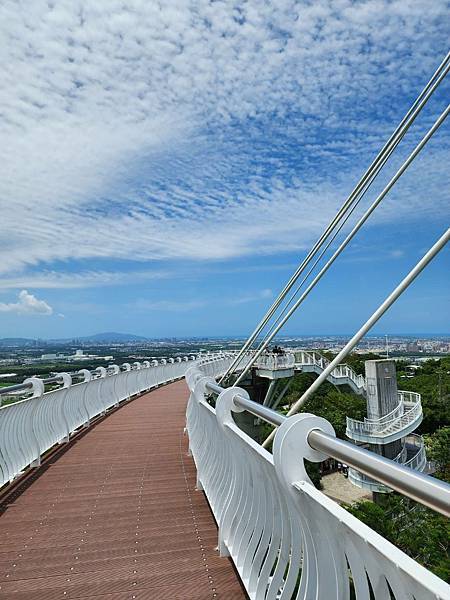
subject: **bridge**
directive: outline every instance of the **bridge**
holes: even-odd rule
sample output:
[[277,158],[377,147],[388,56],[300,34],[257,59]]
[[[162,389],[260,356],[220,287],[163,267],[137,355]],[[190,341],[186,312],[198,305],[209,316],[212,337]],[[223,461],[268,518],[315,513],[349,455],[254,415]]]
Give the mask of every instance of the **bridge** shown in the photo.
[[[450,587],[362,523],[311,484],[303,460],[320,461],[331,455],[364,473],[448,515],[450,505],[448,486],[337,438],[328,422],[309,413],[287,417],[251,400],[243,388],[223,388],[216,382],[236,357],[222,352],[215,355],[97,369],[93,373],[61,374],[47,381],[31,378],[9,392],[31,392],[27,398],[0,407],[0,469],[2,492],[0,597],[15,599],[92,598],[119,600],[131,598],[307,598],[397,598],[450,599]],[[238,428],[232,415],[246,410],[278,427],[271,453]]]
[[[58,389],[42,393],[40,382],[32,381],[32,397],[0,408],[0,458],[2,481],[11,480],[2,501],[4,513],[0,522],[0,598],[34,599],[73,598],[194,598],[244,598],[245,594],[230,562],[219,557],[214,548],[217,544],[216,524],[203,495],[195,489],[196,479],[194,464],[187,454],[188,442],[184,430],[188,390],[184,382],[174,383],[192,362],[165,362],[155,365],[125,365],[124,370],[100,369],[94,374],[80,373],[83,381],[71,385],[69,375],[61,374]],[[36,466],[19,476],[26,463]]]
[[[448,54],[271,306],[239,352],[111,366],[56,375],[44,380],[35,377],[0,391],[0,443],[0,500],[2,509],[0,546],[0,597],[10,600],[51,600],[70,598],[105,600],[154,599],[205,600],[209,598],[267,600],[450,600],[450,586],[314,487],[306,471],[305,461],[320,462],[330,457],[347,464],[353,481],[377,490],[387,487],[445,516],[450,516],[450,485],[419,472],[426,458],[421,443],[411,434],[422,418],[421,398],[413,392],[394,393],[392,410],[379,416],[347,421],[347,435],[353,442],[338,439],[329,421],[300,410],[325,379],[336,385],[346,384],[363,396],[371,393],[364,379],[344,364],[346,357],[450,240],[450,229],[446,230],[330,362],[314,353],[302,352],[276,356],[267,354],[268,345],[296,311],[450,114],[448,105],[352,227],[344,226],[450,68]],[[269,394],[262,403],[255,402],[240,384],[253,369],[270,381],[271,395],[279,381],[299,371],[313,371],[318,377],[283,415]],[[245,412],[273,428],[261,445],[240,428],[238,413]],[[356,444],[401,446],[393,460]],[[330,256],[321,261],[342,230],[345,236]],[[286,391],[286,385],[275,395],[278,404]]]

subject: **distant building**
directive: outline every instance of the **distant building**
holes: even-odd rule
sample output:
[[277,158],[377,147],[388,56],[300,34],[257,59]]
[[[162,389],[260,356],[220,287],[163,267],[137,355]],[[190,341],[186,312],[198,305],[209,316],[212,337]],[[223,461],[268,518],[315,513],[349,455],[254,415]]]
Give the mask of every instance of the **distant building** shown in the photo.
[[418,352],[420,349],[417,341],[415,341],[407,344],[407,351],[410,352]]

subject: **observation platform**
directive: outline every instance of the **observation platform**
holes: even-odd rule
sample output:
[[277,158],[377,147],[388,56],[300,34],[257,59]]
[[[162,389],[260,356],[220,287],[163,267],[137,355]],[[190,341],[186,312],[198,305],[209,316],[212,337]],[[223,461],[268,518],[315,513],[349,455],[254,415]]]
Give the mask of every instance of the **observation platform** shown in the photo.
[[183,433],[188,395],[185,381],[156,389],[126,404],[74,441],[66,452],[56,460],[42,467],[36,480],[10,503],[0,520],[0,598],[11,600],[53,600],[67,598],[106,600],[141,600],[176,599],[209,600],[214,598],[239,599],[247,597],[229,559],[218,555],[216,548],[218,539],[217,527],[203,493],[195,489],[196,473],[193,461],[187,454],[188,442]]

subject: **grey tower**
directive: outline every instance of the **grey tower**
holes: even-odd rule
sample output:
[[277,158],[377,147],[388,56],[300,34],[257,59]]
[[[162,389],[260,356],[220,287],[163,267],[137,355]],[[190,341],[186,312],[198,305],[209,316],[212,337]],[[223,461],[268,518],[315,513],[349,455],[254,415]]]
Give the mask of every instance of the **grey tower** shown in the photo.
[[[365,366],[366,377],[365,379],[367,406],[367,416],[363,421],[347,418],[347,424],[346,435],[357,443],[361,443],[378,454],[394,460],[400,464],[422,472],[426,467],[426,456],[424,444],[421,436],[412,433],[419,426],[422,420],[422,411],[420,394],[414,392],[398,390],[395,363],[392,359],[377,360],[366,361]],[[349,469],[349,480],[357,486],[370,490],[375,493],[389,493],[389,489],[354,469]]]
[[[366,387],[367,391],[367,415],[369,420],[378,420],[388,415],[398,407],[398,397],[397,380],[395,362],[389,359],[382,359],[380,360],[371,360],[365,362]],[[401,439],[385,444],[370,444],[370,449],[379,454],[388,458],[393,458],[397,456],[402,449]]]

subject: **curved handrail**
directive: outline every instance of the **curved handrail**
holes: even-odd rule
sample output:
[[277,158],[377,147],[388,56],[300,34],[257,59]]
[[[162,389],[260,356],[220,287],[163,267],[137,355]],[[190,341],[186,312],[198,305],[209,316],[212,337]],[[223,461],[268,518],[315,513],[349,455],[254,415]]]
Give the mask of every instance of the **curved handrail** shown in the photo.
[[406,437],[405,444],[405,448],[408,454],[408,447],[414,446],[416,447],[416,451],[411,458],[402,463],[404,467],[405,466],[417,470],[421,466],[425,466],[426,462],[426,450],[424,441],[422,437],[416,434],[411,434]]
[[264,368],[272,370],[277,370],[293,368],[295,363],[295,357],[293,353],[277,354],[272,353],[267,355],[263,355],[255,362],[255,366],[259,368]]
[[388,414],[378,419],[370,419],[366,417],[363,421],[347,417],[346,421],[347,429],[347,435],[352,438],[352,433],[356,433],[369,436],[374,435],[382,435],[390,432],[399,426],[404,429],[412,422],[418,418],[422,411],[421,400],[420,394],[412,391],[410,397],[414,397],[414,401],[408,401],[404,400],[405,391],[398,391],[399,403],[395,409]]
[[[427,463],[426,456],[426,452],[424,440],[421,436],[415,434],[411,434],[406,437],[401,450],[393,460],[404,467],[407,467],[413,470],[423,471]],[[391,489],[362,473],[356,469],[349,468],[348,473],[349,479],[356,485],[372,491],[380,492],[384,493],[392,491]],[[415,452],[408,460],[408,456],[411,446],[415,447]]]
[[80,371],[81,382],[73,383],[71,375],[61,374],[51,379],[51,383],[63,383],[62,387],[45,392],[45,383],[49,381],[32,378],[26,381],[19,390],[14,386],[15,391],[27,392],[31,389],[32,395],[16,402],[0,406],[0,487],[13,480],[28,466],[39,466],[41,455],[58,443],[69,440],[71,435],[80,428],[88,426],[91,420],[133,396],[147,391],[155,387],[184,377],[194,363],[208,374],[217,375],[223,373],[232,361],[231,355],[224,353],[217,353],[213,355],[194,357],[194,361],[161,360],[155,364],[143,363],[125,364],[125,371],[114,365],[112,371],[102,367],[96,370],[94,376],[87,370]]
[[[218,548],[221,555],[231,557],[251,600],[289,600],[293,598],[348,598],[352,586],[357,597],[367,598],[371,587],[375,599],[412,597],[421,598],[447,597],[450,592],[449,586],[357,519],[313,486],[305,470],[304,460],[319,462],[330,456],[347,456],[346,464],[360,467],[363,460],[368,472],[376,473],[391,473],[381,480],[393,482],[395,471],[398,483],[404,480],[398,472],[401,468],[388,461],[335,438],[329,422],[305,413],[287,418],[250,400],[242,388],[222,388],[194,367],[187,378],[190,394],[187,412],[187,429],[189,436],[189,447],[197,468],[197,488],[204,491],[216,520],[219,531]],[[277,425],[272,455],[239,428],[232,414],[246,410]],[[427,498],[435,498],[435,488],[431,478],[426,478]],[[219,394],[214,408],[206,401],[209,393]],[[405,479],[423,483],[424,476],[411,473]]]
[[[303,350],[299,351],[294,351],[296,356],[296,364],[299,367],[312,365],[318,368],[319,371],[323,371],[330,363],[330,361],[316,351],[311,352]],[[358,390],[365,390],[366,384],[364,376],[357,374],[352,368],[345,364],[336,366],[330,374],[330,378],[335,378],[336,380],[345,379],[352,381],[355,386]],[[298,356],[300,360],[297,359]]]

